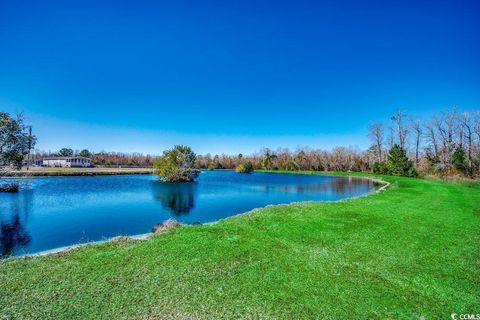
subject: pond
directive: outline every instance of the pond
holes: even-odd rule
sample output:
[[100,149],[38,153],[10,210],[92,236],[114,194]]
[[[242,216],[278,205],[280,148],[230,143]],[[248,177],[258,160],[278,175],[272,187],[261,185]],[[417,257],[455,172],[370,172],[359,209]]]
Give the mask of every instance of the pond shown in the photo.
[[267,173],[240,174],[233,171],[203,171],[195,183],[177,184],[164,183],[153,175],[139,175],[36,178],[21,180],[22,188],[18,194],[0,193],[0,256],[28,254],[75,244],[101,240],[120,235],[136,235],[150,232],[153,226],[170,218],[186,224],[211,222],[271,204],[283,204],[300,201],[331,201],[363,195],[374,190],[374,183],[369,179],[312,175]]

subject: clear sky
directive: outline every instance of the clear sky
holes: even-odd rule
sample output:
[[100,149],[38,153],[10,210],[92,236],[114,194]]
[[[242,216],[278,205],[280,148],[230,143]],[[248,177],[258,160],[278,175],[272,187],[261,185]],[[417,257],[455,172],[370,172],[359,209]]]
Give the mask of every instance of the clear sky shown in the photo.
[[250,153],[266,146],[274,148],[304,146],[328,149],[335,145],[367,147],[366,129],[371,122],[387,120],[392,112],[399,107],[416,116],[425,117],[453,105],[470,110],[480,110],[480,1],[440,1],[248,1],[30,1],[0,0],[0,110],[10,112],[24,110],[39,140],[38,148],[52,151],[64,146],[113,151],[157,153],[177,143],[191,145],[197,153]]

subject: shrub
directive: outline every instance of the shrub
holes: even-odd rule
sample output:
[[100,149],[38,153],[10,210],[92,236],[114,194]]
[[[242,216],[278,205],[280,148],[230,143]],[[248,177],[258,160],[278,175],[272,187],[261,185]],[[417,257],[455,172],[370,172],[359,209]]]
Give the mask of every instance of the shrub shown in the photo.
[[283,163],[283,167],[282,169],[289,171],[294,171],[299,170],[299,167],[296,162],[292,161],[293,160],[289,160]]
[[198,176],[199,170],[195,168],[196,155],[189,146],[178,145],[171,149],[163,152],[163,155],[155,160],[153,164],[156,175],[157,173],[165,182],[191,182]]
[[405,174],[404,175],[408,177],[416,177],[418,176],[418,172],[416,170],[412,161],[409,161],[407,168],[407,170]]
[[386,162],[376,162],[375,164],[374,162],[373,169],[372,167],[374,173],[379,174],[389,174],[389,171],[388,166]]
[[216,167],[212,164],[209,164],[207,167],[208,170],[214,170],[215,168]]
[[250,173],[254,171],[253,164],[249,161],[246,162],[241,164],[240,164],[235,168],[236,172],[241,173]]
[[431,174],[434,174],[435,167],[433,163],[430,159],[430,158],[426,156],[421,158],[417,166],[417,172],[422,176],[427,176]]

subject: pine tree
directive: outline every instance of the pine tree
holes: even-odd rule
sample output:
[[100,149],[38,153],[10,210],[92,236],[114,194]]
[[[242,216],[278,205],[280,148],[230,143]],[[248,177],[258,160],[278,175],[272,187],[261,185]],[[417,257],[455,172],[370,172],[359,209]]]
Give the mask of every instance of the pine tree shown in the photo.
[[451,159],[451,161],[456,170],[461,171],[459,172],[465,173],[466,169],[466,159],[464,150],[461,148],[457,147],[453,153]]
[[393,175],[408,176],[412,177],[417,175],[412,161],[408,160],[405,150],[396,144],[389,151],[387,163],[389,173]]

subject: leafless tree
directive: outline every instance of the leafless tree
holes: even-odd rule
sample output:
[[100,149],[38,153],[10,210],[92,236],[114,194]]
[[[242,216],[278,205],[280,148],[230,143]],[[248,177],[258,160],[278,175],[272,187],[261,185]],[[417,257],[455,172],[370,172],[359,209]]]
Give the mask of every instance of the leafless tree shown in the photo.
[[476,112],[473,122],[473,128],[477,136],[477,137],[480,145],[480,111]]
[[472,159],[473,137],[473,126],[472,119],[469,113],[467,112],[463,112],[459,117],[460,127],[463,132],[462,136],[465,135],[466,142],[467,146],[467,154],[468,170],[471,175],[472,173]]
[[457,118],[458,120],[457,112],[455,108],[453,108],[453,109],[447,112],[443,117],[446,131],[447,135],[446,134],[449,151],[452,151],[454,147],[455,143],[454,138],[456,133],[457,134],[458,133],[458,129]]
[[433,150],[433,155],[437,160],[439,157],[439,148],[438,144],[437,131],[434,123],[432,122],[427,122],[425,125],[426,132],[426,136]]
[[378,123],[373,123],[369,128],[369,137],[374,145],[377,158],[378,163],[379,162],[383,161],[382,152],[383,145],[384,139],[384,131],[383,126],[382,124],[377,122]]
[[405,122],[405,120],[406,114],[401,110],[399,109],[392,115],[391,120],[394,122],[397,135],[398,139],[399,146],[404,149],[405,149],[405,145],[408,132],[408,129],[404,122]]
[[442,147],[441,152],[441,161],[444,166],[448,166],[450,158],[454,148],[454,136],[456,128],[456,122],[457,116],[455,110],[453,110],[448,112],[441,115],[441,117],[435,117],[433,121],[433,125],[435,126],[440,138]]
[[390,125],[388,127],[388,149],[391,149],[395,143],[395,132],[394,128]]
[[419,162],[419,150],[423,132],[422,126],[420,121],[417,117],[417,119],[411,121],[410,126],[414,135],[415,151],[415,165],[418,166]]

